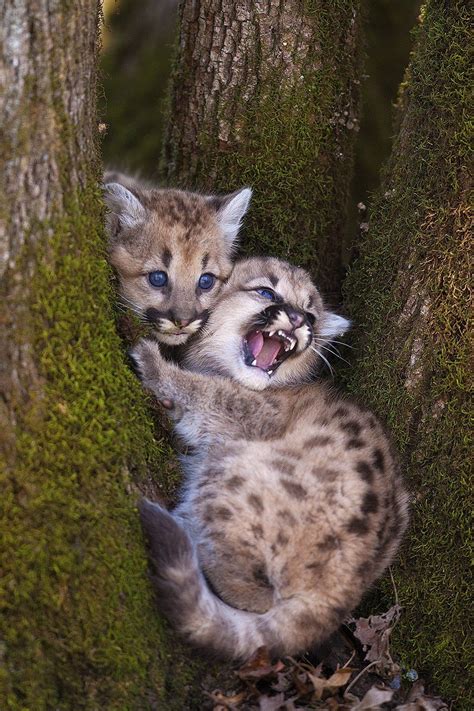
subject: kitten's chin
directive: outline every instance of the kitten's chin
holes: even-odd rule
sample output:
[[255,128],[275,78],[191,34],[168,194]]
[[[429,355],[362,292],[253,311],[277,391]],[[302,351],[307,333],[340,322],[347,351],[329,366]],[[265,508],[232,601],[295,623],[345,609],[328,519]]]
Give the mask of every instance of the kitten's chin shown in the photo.
[[189,333],[171,334],[163,333],[156,329],[155,332],[155,336],[158,341],[170,346],[178,346],[182,345],[188,341],[188,340],[193,334]]
[[232,377],[246,387],[253,390],[262,390],[271,386],[271,376],[264,371],[257,368],[241,365],[232,375]]

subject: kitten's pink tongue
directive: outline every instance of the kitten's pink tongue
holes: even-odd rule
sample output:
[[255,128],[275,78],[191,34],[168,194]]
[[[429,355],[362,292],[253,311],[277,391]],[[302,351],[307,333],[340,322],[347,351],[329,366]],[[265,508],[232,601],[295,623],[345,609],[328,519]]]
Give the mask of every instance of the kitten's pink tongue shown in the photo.
[[281,347],[281,343],[280,341],[267,338],[264,342],[263,346],[256,360],[257,366],[263,369],[267,369],[271,365],[272,365],[279,352]]
[[254,332],[248,337],[247,342],[250,350],[256,361],[256,365],[262,369],[266,369],[273,363],[279,352],[281,347],[281,342],[270,338],[264,338],[261,332]]
[[247,337],[247,343],[252,354],[256,358],[259,354],[262,349],[264,343],[264,339],[262,333],[258,331],[254,331],[251,335]]

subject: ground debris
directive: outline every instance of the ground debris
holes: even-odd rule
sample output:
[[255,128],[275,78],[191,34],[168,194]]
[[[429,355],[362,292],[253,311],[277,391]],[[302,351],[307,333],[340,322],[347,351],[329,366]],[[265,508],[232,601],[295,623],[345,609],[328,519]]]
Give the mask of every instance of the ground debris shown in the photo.
[[406,703],[397,707],[398,711],[435,711],[448,710],[448,705],[439,697],[425,694],[424,684],[422,680],[418,680],[413,685],[406,699]]
[[386,612],[380,615],[372,615],[366,618],[351,619],[349,623],[354,627],[354,636],[361,642],[365,655],[364,660],[368,662],[376,662],[380,665],[389,666],[393,665],[393,661],[390,655],[389,648],[390,635],[393,628],[400,618],[401,608],[397,603]]
[[[297,659],[289,658],[273,660],[265,647],[260,647],[248,661],[233,673],[232,690],[204,691],[208,701],[201,708],[216,711],[301,711],[308,709],[331,711],[448,711],[448,706],[441,698],[426,694],[423,681],[409,682],[409,677],[391,657],[389,647],[390,633],[400,616],[401,608],[397,604],[381,615],[373,615],[367,618],[351,618],[331,640],[331,648],[323,658],[314,659],[311,655]],[[352,638],[352,644],[348,646],[348,638]]]

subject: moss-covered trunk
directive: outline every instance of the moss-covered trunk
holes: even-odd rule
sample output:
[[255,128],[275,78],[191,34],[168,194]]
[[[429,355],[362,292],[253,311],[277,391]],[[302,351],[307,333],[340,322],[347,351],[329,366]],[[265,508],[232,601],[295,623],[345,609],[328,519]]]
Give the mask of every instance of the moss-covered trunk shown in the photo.
[[0,481],[0,708],[37,711],[49,709],[138,709],[159,707],[166,671],[167,647],[153,606],[131,480],[139,481],[163,458],[142,398],[141,389],[125,365],[114,325],[108,269],[105,261],[96,137],[96,65],[99,4],[97,0],[64,3],[57,0],[6,0],[1,11],[4,37],[1,64],[4,92],[0,101],[3,126],[1,153],[3,170],[1,256],[2,290],[0,302],[2,333],[0,400],[2,463]]
[[401,99],[398,133],[383,184],[371,210],[370,227],[347,285],[347,296],[357,324],[358,360],[349,375],[351,389],[373,405],[380,414],[385,415],[401,449],[407,477],[413,492],[413,521],[396,574],[397,587],[405,612],[397,632],[397,650],[409,665],[433,677],[440,692],[458,700],[458,708],[473,709],[472,682],[466,669],[472,658],[472,638],[468,633],[471,605],[468,598],[470,485],[469,478],[468,390],[472,384],[467,329],[471,299],[469,284],[470,217],[468,155],[469,31],[473,19],[467,3],[432,0],[426,4]]
[[358,128],[359,96],[360,13],[358,0],[341,0],[337,2],[286,0],[277,3],[222,0],[184,1],[180,10],[180,41],[170,105],[170,117],[164,157],[164,169],[167,182],[204,189],[225,191],[247,184],[255,189],[253,205],[247,221],[246,247],[254,252],[278,254],[311,269],[325,292],[336,292],[342,271],[341,255],[348,191],[352,172],[354,139]]

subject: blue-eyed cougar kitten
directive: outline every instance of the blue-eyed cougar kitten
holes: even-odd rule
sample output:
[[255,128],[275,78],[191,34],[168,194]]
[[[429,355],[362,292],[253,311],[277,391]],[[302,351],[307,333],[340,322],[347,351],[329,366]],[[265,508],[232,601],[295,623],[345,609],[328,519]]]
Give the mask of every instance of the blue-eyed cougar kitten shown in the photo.
[[227,196],[206,196],[186,191],[148,187],[130,177],[117,173],[105,173],[104,197],[108,209],[106,225],[109,237],[109,257],[119,276],[121,299],[126,306],[156,327],[156,336],[161,342],[173,346],[181,345],[202,326],[223,282],[231,271],[233,254],[240,225],[249,203],[251,191],[248,187]]
[[408,520],[407,495],[388,439],[374,415],[351,400],[308,378],[318,362],[320,347],[345,330],[349,322],[327,311],[307,272],[279,260],[261,258],[238,262],[201,335],[189,346],[183,363],[188,371],[163,360],[157,343],[144,340],[132,352],[144,383],[169,409],[180,437],[192,448],[184,463],[185,480],[180,503],[172,513],[146,500],[141,505],[142,522],[150,544],[158,606],[191,643],[232,658],[245,658],[263,644],[275,654],[294,654],[328,638],[394,557]]

